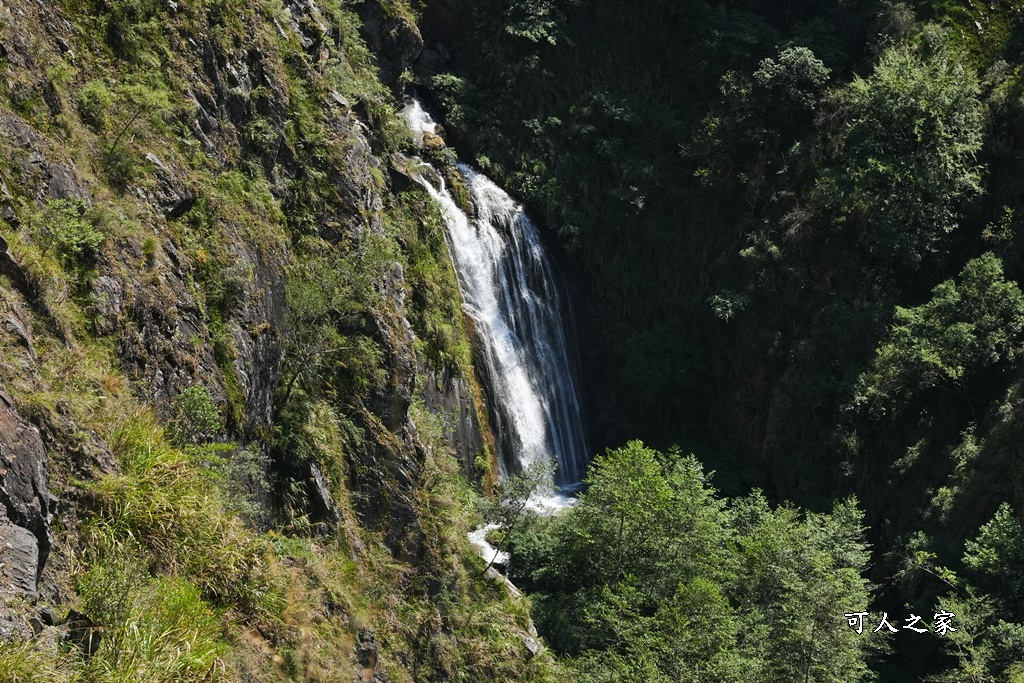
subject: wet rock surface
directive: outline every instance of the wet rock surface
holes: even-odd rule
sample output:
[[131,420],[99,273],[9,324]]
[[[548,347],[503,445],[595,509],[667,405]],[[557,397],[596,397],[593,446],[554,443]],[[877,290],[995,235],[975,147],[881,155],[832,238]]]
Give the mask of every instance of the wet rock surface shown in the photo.
[[475,461],[485,450],[484,438],[471,391],[465,378],[460,377],[447,369],[438,370],[426,364],[422,370],[424,381],[423,390],[424,402],[427,408],[436,414],[441,415],[446,427],[445,434],[447,440],[456,453],[464,474],[472,481],[477,476]]

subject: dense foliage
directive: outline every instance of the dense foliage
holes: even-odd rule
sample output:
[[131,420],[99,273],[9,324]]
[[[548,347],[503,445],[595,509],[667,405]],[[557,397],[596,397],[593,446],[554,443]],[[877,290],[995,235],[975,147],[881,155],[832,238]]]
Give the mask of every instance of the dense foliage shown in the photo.
[[[558,238],[577,285],[583,356],[597,442],[613,446],[636,437],[661,448],[681,443],[717,471],[716,484],[735,496],[759,486],[773,503],[788,501],[820,511],[853,494],[862,503],[874,557],[867,575],[880,586],[872,608],[931,610],[938,599],[960,601],[974,617],[969,641],[894,639],[893,653],[873,665],[886,681],[941,675],[1003,680],[1020,656],[1010,644],[1024,615],[1009,593],[1017,574],[992,556],[1013,555],[1014,521],[1024,518],[1024,469],[1017,445],[1024,429],[1021,406],[1021,307],[1022,115],[1024,23],[1010,3],[856,0],[823,5],[806,2],[612,2],[488,0],[458,23],[444,13],[462,2],[429,2],[426,16],[453,53],[449,72],[432,78],[432,91],[464,149],[522,198]],[[997,543],[1006,550],[980,555],[974,538]]]
[[635,442],[597,458],[592,465],[588,488],[573,508],[552,520],[536,519],[512,535],[511,575],[533,592],[539,624],[551,645],[567,655],[579,682],[635,680],[660,681],[867,681],[866,655],[874,640],[847,627],[843,612],[868,605],[868,585],[862,574],[869,558],[855,501],[838,502],[830,514],[801,513],[791,507],[772,508],[759,492],[730,501],[717,497],[694,457],[660,453]]

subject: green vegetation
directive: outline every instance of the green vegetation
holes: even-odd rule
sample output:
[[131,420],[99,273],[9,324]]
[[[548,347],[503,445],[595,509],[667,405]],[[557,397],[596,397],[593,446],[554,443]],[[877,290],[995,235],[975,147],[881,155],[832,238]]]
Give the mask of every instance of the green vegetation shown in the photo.
[[865,243],[861,251],[872,257],[913,267],[938,249],[943,236],[958,227],[958,208],[969,195],[980,191],[981,169],[976,160],[982,144],[982,116],[977,76],[936,27],[926,29],[922,46],[898,45],[885,51],[869,79],[856,78],[847,88],[837,93],[833,107],[841,123],[830,135],[829,144],[836,150],[835,163],[824,168],[812,194],[840,225],[851,222]]
[[105,237],[94,225],[86,213],[86,206],[80,201],[52,200],[47,203],[45,212],[35,220],[31,229],[44,257],[52,251],[67,262],[73,262],[76,258],[92,256]]
[[519,533],[519,522],[529,515],[527,509],[532,497],[545,491],[554,482],[554,464],[539,461],[530,464],[520,473],[511,474],[499,483],[492,499],[482,501],[482,514],[485,522],[497,525],[500,535],[495,546],[496,551],[493,557],[489,558],[485,570],[490,568],[509,537]]
[[219,411],[214,404],[206,387],[199,385],[184,390],[172,401],[171,414],[167,422],[168,435],[171,441],[180,445],[201,443],[210,439],[221,430],[221,421]]
[[940,388],[948,392],[971,395],[978,390],[986,367],[1013,360],[1019,352],[1019,339],[1024,329],[1024,296],[1015,282],[1005,280],[1001,263],[993,254],[987,253],[968,262],[960,276],[960,284],[948,281],[935,286],[932,300],[918,307],[908,309],[897,306],[893,315],[894,323],[885,342],[878,350],[871,370],[862,377],[856,403],[876,406],[875,410],[885,412],[885,405],[908,404],[921,393]]
[[[758,487],[773,505],[795,504],[820,513],[854,494],[862,506],[872,556],[865,575],[879,586],[871,610],[933,612],[940,601],[966,605],[969,634],[945,641],[893,638],[891,653],[870,662],[881,680],[1011,680],[1020,657],[1013,643],[1022,616],[1010,592],[1017,574],[971,544],[980,534],[1014,558],[1005,520],[1024,516],[1021,459],[1021,302],[1022,116],[1021,24],[1009,4],[856,0],[824,6],[807,2],[611,2],[484,0],[472,18],[452,26],[450,1],[425,9],[425,26],[439,26],[454,49],[451,70],[428,81],[463,151],[520,198],[560,242],[586,308],[581,320],[586,382],[602,421],[597,442],[612,447],[638,437],[664,451],[679,443],[717,473],[714,483],[736,500]],[[538,536],[528,554],[544,567],[551,538]],[[541,631],[549,637],[569,629],[560,624]],[[643,634],[673,631],[666,623]]]
[[[348,2],[327,1],[303,14],[278,2],[128,0],[124,2],[52,3],[10,16],[0,7],[0,42],[31,51],[31,61],[0,58],[3,119],[19,116],[31,145],[0,144],[0,176],[4,177],[0,230],[15,262],[0,283],[0,307],[18,323],[0,329],[0,380],[21,413],[46,433],[51,489],[61,500],[43,586],[58,616],[79,615],[22,641],[37,604],[0,604],[0,618],[17,615],[15,642],[0,642],[0,680],[69,682],[332,681],[551,681],[558,667],[548,651],[528,651],[529,603],[489,577],[465,536],[478,517],[478,497],[453,456],[442,416],[425,408],[416,373],[431,367],[473,384],[469,350],[440,217],[424,191],[395,192],[385,170],[391,153],[408,150],[409,136],[360,32],[361,22]],[[413,20],[411,9],[395,1],[388,15]],[[42,27],[60,25],[59,41]]]
[[831,514],[803,514],[789,507],[771,508],[760,492],[731,502],[717,497],[694,457],[660,453],[635,442],[595,459],[586,489],[576,506],[552,520],[533,519],[530,528],[511,535],[511,574],[534,592],[539,627],[555,648],[569,656],[568,663],[580,681],[648,680],[653,681],[742,681],[761,678],[780,681],[867,681],[866,653],[869,641],[848,629],[836,605],[867,605],[868,585],[862,575],[868,560],[859,511],[853,501],[837,503]]

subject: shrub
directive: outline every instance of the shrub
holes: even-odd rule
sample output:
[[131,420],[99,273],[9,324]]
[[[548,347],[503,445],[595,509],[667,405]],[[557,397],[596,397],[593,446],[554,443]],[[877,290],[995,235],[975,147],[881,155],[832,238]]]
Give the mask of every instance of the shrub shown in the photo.
[[247,143],[256,151],[260,153],[268,154],[277,150],[280,134],[270,121],[264,118],[258,118],[253,121],[244,127],[244,137]]
[[171,416],[167,424],[169,435],[173,443],[180,445],[198,444],[210,441],[221,428],[221,420],[220,413],[205,386],[195,385],[183,391],[172,401]]
[[91,257],[106,236],[97,228],[87,213],[87,207],[81,199],[58,199],[49,201],[43,214],[33,219],[30,230],[43,255],[47,255],[51,249],[66,263],[72,263],[83,257]]
[[142,251],[148,267],[152,267],[155,263],[156,253],[159,243],[156,237],[152,236],[147,237],[142,246]]
[[114,96],[102,80],[96,79],[85,84],[79,92],[77,99],[77,104],[81,119],[98,133],[109,126],[109,113],[114,105]]

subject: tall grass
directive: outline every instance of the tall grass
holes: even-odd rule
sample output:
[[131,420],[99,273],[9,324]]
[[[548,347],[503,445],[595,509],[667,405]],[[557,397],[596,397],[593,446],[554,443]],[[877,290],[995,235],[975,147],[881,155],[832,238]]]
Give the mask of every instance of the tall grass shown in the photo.
[[84,530],[94,546],[115,554],[125,548],[143,548],[148,555],[152,567],[161,573],[186,576],[216,605],[234,607],[255,624],[272,631],[284,604],[283,588],[275,583],[269,562],[270,545],[244,526],[240,516],[232,514],[222,492],[214,482],[214,478],[187,454],[169,444],[153,413],[148,410],[140,410],[114,430],[109,442],[121,468],[120,474],[102,478],[92,488],[98,504],[98,513]]
[[128,681],[143,683],[169,681],[218,681],[227,670],[222,658],[228,648],[221,619],[202,598],[197,588],[182,578],[152,578],[129,563],[112,563],[92,569],[79,582],[85,607],[100,623],[109,624],[103,631],[99,649],[84,668],[89,681],[117,683]]
[[82,680],[73,660],[66,654],[62,655],[40,648],[32,641],[21,643],[10,643],[0,640],[0,681],[7,683],[77,683]]

